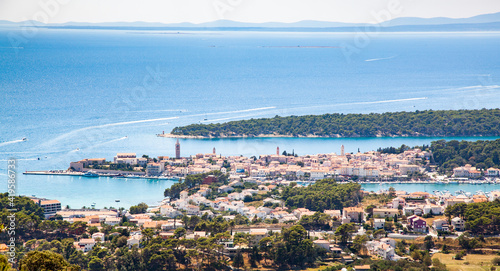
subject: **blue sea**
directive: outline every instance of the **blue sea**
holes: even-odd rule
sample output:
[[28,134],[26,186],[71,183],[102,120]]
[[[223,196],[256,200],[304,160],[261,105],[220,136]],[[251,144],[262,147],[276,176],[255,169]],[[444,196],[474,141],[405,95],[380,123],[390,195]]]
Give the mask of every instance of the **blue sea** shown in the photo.
[[[0,178],[0,191],[6,191],[7,158],[18,158],[19,173],[28,170],[67,169],[69,162],[91,157],[112,159],[117,152],[135,152],[139,154],[174,156],[174,139],[158,138],[155,134],[170,131],[176,126],[194,123],[212,123],[260,117],[331,113],[361,113],[434,109],[466,109],[497,108],[500,104],[500,32],[403,33],[373,33],[363,45],[358,42],[359,33],[246,32],[229,30],[223,32],[35,29],[28,36],[24,28],[0,28]],[[72,207],[88,206],[95,201],[97,207],[117,205],[114,200],[121,199],[120,206],[127,207],[142,201],[152,204],[162,199],[163,190],[171,185],[170,181],[99,179],[82,179],[69,177],[27,176],[18,174],[18,193],[58,199]],[[297,138],[259,138],[247,139],[180,140],[182,156],[211,152],[214,147],[222,155],[256,155],[274,153],[276,148],[300,154],[339,152],[341,144],[350,152],[375,150],[380,147],[427,144],[441,138],[359,138],[351,139]],[[495,138],[463,138],[469,140]]]

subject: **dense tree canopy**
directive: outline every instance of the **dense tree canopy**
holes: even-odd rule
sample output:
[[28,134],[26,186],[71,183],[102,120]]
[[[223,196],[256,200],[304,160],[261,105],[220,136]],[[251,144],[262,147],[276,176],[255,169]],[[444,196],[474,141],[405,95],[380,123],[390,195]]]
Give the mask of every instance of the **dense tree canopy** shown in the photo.
[[313,211],[319,211],[321,212],[326,209],[341,209],[344,207],[349,207],[357,205],[361,198],[361,192],[360,194],[361,185],[356,183],[342,184],[335,183],[335,180],[329,179],[324,179],[306,187],[294,186],[296,187],[285,187],[283,190],[282,197],[288,207],[295,208],[306,208]]
[[495,235],[500,233],[500,200],[496,200],[491,202],[485,202],[465,204],[458,204],[447,207],[445,214],[451,218],[455,216],[462,217],[465,221],[467,230],[474,234]]
[[330,137],[351,137],[398,136],[500,136],[500,109],[484,109],[480,110],[442,110],[436,111],[432,110],[409,112],[396,112],[361,114],[332,114],[295,116],[254,119],[212,124],[195,124],[174,128],[171,133],[177,135],[185,135],[210,137],[233,136],[255,136],[263,134],[272,134],[294,136],[303,136],[312,135]]
[[481,169],[486,169],[490,167],[500,167],[500,139],[492,141],[485,141],[481,140],[477,141],[461,141],[453,140],[449,141],[441,140],[432,142],[430,148],[433,154],[434,161],[445,171],[449,171],[458,166],[462,166],[466,164],[470,164]]
[[133,206],[131,206],[129,211],[131,215],[132,214],[139,214],[146,213],[147,209],[148,209],[148,205],[146,203],[142,202],[137,205]]

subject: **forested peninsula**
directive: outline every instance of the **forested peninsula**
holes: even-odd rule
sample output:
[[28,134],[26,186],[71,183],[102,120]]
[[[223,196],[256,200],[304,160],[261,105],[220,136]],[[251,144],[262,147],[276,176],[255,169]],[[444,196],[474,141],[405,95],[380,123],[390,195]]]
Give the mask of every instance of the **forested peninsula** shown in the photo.
[[431,110],[408,112],[396,112],[361,114],[331,114],[315,115],[293,116],[253,119],[211,124],[194,124],[186,126],[175,127],[168,136],[181,137],[217,138],[226,137],[261,137],[272,136],[295,137],[370,137],[409,136],[414,137],[437,136],[500,136],[500,109],[465,110]]

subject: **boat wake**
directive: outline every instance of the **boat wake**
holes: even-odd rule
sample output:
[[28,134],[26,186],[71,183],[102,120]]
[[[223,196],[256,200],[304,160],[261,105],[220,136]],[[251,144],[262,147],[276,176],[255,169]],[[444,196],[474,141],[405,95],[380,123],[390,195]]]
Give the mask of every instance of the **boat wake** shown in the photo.
[[51,140],[40,145],[39,147],[43,147],[50,146],[64,139],[69,137],[78,135],[91,130],[95,130],[112,127],[117,126],[121,126],[142,123],[146,123],[151,122],[162,121],[176,119],[180,118],[178,117],[169,117],[167,118],[160,118],[140,120],[123,122],[112,123],[100,125],[86,127],[77,129],[61,135]]
[[21,139],[19,140],[15,140],[6,142],[0,143],[0,147],[12,144],[19,143],[24,141],[26,140]]
[[364,61],[366,62],[370,62],[375,61],[386,60],[391,59],[397,57],[397,55],[395,55],[393,56],[384,58],[380,58],[368,59]]
[[105,145],[115,142],[127,139],[129,137],[125,136],[120,138],[114,139],[100,143],[99,143],[95,145],[91,146],[88,148],[86,149],[91,149]]

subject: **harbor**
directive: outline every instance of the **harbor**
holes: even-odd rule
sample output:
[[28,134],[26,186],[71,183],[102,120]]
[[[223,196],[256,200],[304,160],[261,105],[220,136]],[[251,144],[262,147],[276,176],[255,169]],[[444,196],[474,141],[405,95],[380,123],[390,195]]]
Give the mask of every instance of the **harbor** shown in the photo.
[[146,176],[145,173],[137,172],[130,173],[117,171],[107,172],[98,172],[89,170],[85,172],[77,172],[65,170],[46,170],[44,171],[26,171],[22,173],[25,175],[42,175],[65,176],[83,177],[92,178],[98,177],[109,178],[115,178],[138,179],[142,179],[165,180],[169,180],[178,181],[180,178],[176,176]]

